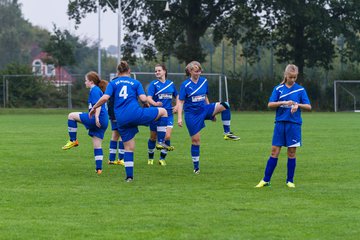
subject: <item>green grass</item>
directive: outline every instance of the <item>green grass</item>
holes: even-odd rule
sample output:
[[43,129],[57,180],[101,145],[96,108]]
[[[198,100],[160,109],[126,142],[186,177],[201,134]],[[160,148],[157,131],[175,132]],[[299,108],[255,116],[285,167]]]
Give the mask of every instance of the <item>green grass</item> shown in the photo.
[[[125,173],[123,167],[104,164],[104,173],[100,176],[95,175],[92,145],[84,127],[80,124],[78,134],[80,147],[66,151],[61,150],[67,139],[67,111],[51,110],[49,115],[43,110],[0,110],[0,120],[2,136],[0,140],[0,239],[205,239],[356,239],[360,234],[360,158],[359,137],[360,129],[358,113],[303,113],[303,146],[297,152],[297,167],[295,177],[296,189],[288,189],[285,184],[286,174],[286,148],[282,152],[272,180],[272,187],[261,189],[253,188],[263,176],[264,167],[270,152],[274,112],[256,113],[233,113],[232,130],[241,136],[240,142],[222,141],[222,128],[220,117],[217,123],[206,122],[207,127],[202,131],[201,157],[200,161],[201,175],[193,175],[190,153],[190,140],[186,128],[174,127],[172,143],[177,149],[169,154],[166,167],[147,165],[147,147],[148,129],[142,126],[136,140],[134,183],[124,183]],[[103,146],[106,160],[110,135],[108,130]]]

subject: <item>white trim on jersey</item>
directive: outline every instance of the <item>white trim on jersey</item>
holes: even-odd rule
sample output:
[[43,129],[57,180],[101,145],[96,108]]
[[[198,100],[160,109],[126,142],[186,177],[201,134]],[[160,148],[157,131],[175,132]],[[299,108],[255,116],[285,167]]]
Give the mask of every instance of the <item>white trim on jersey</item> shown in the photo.
[[290,92],[279,97],[279,99],[289,95],[297,92],[302,91],[305,89],[303,88],[299,89],[298,89]]
[[189,97],[193,95],[200,89],[201,89],[201,88],[207,81],[207,79],[204,79],[204,82],[196,89],[189,95]]
[[170,84],[158,91],[155,95],[157,95],[169,87],[174,83],[172,81]]
[[277,90],[284,87],[284,85],[281,85],[277,87],[276,90]]

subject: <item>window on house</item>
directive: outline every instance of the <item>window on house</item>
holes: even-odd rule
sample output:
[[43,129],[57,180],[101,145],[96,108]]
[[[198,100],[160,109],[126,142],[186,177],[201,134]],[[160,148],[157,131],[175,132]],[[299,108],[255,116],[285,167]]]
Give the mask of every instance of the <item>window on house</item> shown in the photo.
[[55,66],[52,64],[48,64],[47,67],[47,74],[46,72],[47,76],[55,76]]
[[33,69],[32,69],[34,74],[37,75],[42,75],[42,65],[41,61],[37,60],[36,59],[33,63]]

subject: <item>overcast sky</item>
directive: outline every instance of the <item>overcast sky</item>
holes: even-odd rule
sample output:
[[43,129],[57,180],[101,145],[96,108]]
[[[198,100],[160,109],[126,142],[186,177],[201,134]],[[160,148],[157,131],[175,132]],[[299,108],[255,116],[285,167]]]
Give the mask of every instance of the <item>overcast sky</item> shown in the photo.
[[[22,5],[21,8],[24,18],[34,25],[39,26],[46,29],[52,33],[53,31],[53,23],[55,23],[57,27],[63,30],[67,29],[73,34],[82,38],[87,38],[97,42],[98,36],[98,14],[87,15],[85,19],[83,19],[81,24],[77,30],[74,29],[75,24],[74,20],[69,21],[66,13],[67,9],[68,0],[17,0]],[[117,14],[110,11],[105,12],[107,13],[102,13],[101,18],[101,47],[106,48],[110,45],[117,45],[117,36],[118,32],[117,21]]]

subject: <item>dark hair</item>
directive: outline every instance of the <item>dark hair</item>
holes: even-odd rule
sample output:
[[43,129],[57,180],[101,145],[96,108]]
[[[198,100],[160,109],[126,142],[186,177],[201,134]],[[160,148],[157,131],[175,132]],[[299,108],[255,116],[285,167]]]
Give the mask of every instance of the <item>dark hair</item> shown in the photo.
[[91,71],[87,73],[86,76],[87,79],[92,82],[102,90],[102,92],[105,92],[106,88],[108,84],[109,83],[105,80],[101,80],[98,74],[94,71]]
[[122,61],[118,64],[117,69],[118,73],[120,73],[120,74],[128,72],[130,69],[130,68],[127,62],[126,61]]
[[156,63],[155,68],[157,67],[161,67],[165,72],[165,78],[167,78],[167,71],[168,73],[166,66],[163,64],[157,64]]

